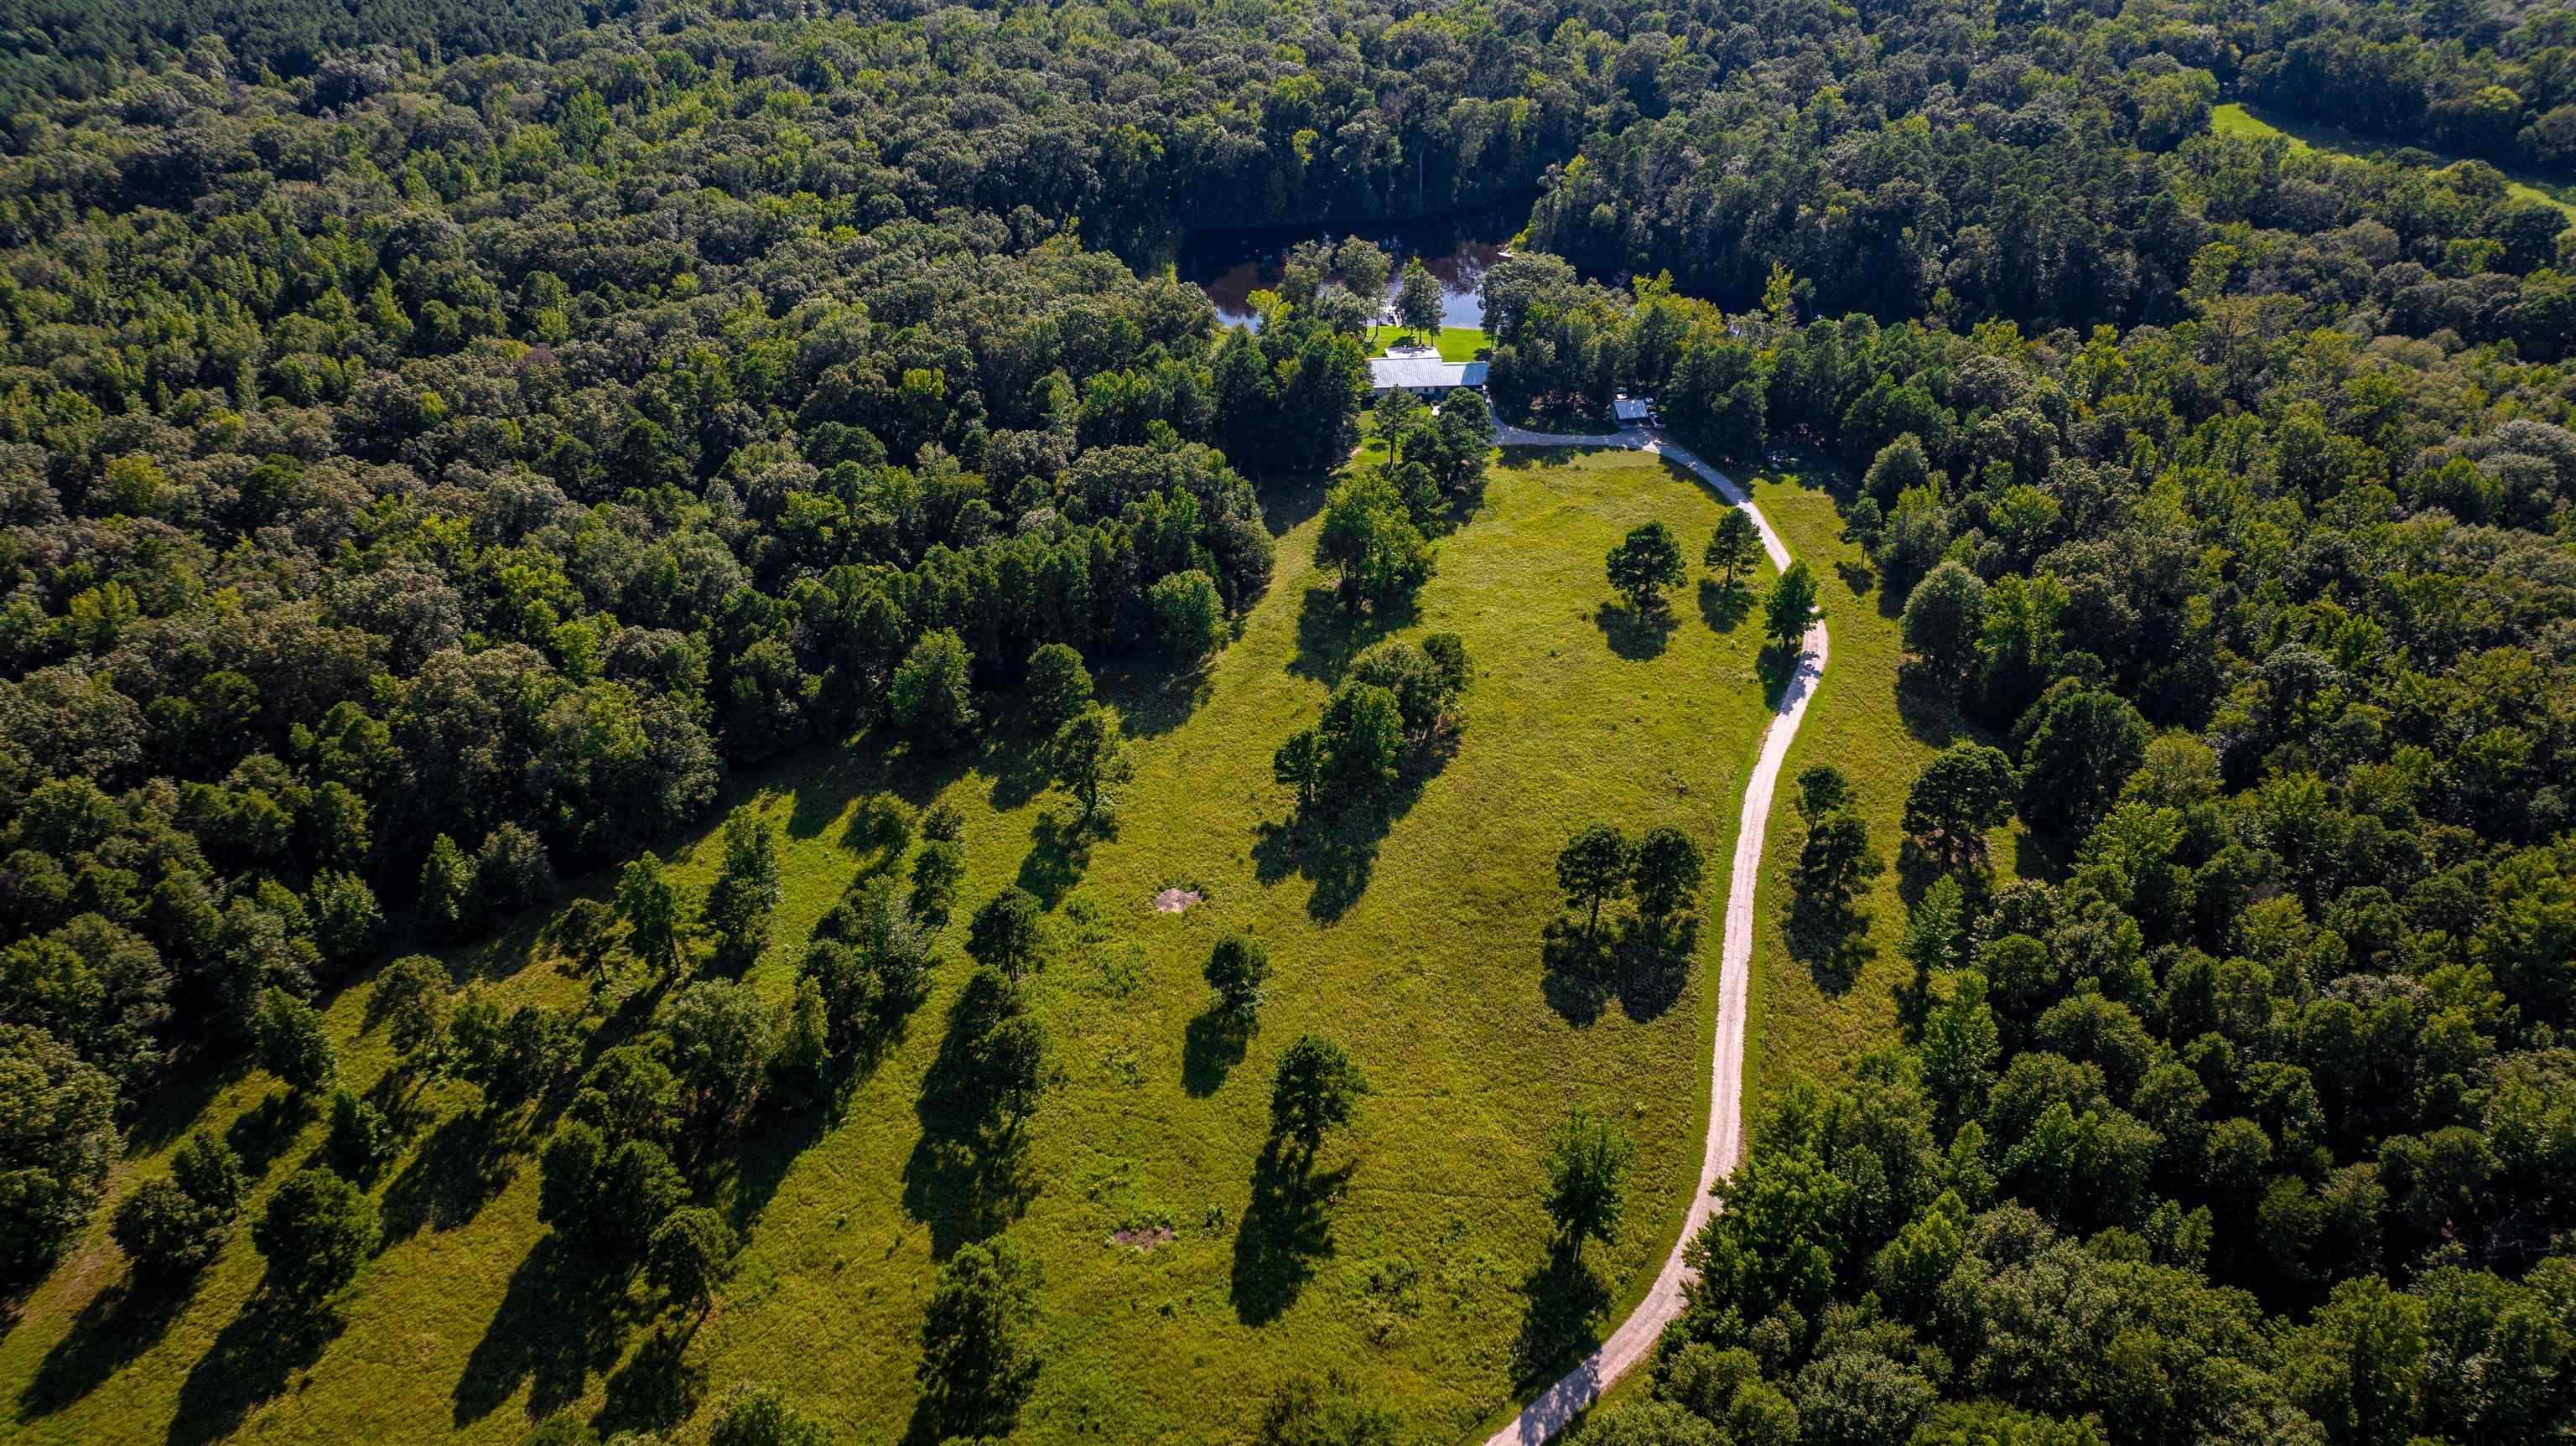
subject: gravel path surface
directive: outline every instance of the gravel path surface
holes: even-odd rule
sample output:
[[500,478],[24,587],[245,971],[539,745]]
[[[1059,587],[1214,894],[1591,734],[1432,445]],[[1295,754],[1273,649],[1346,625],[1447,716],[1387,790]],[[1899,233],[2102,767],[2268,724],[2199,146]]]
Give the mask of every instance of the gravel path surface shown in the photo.
[[[1487,1446],[1534,1446],[1553,1437],[1615,1381],[1646,1358],[1666,1325],[1681,1313],[1687,1273],[1683,1254],[1719,1203],[1711,1190],[1739,1161],[1742,1139],[1741,1100],[1744,1029],[1753,938],[1754,898],[1774,791],[1788,749],[1827,662],[1829,638],[1821,620],[1806,633],[1796,671],[1785,689],[1746,787],[1725,910],[1711,1084],[1711,1107],[1700,1182],[1677,1241],[1646,1297],[1589,1357],[1531,1401],[1516,1418],[1488,1438]],[[1753,518],[1774,567],[1785,570],[1792,559],[1782,539],[1740,485],[1655,432],[1635,428],[1604,436],[1573,436],[1539,433],[1497,424],[1497,442],[1509,446],[1610,446],[1656,453],[1689,469]]]

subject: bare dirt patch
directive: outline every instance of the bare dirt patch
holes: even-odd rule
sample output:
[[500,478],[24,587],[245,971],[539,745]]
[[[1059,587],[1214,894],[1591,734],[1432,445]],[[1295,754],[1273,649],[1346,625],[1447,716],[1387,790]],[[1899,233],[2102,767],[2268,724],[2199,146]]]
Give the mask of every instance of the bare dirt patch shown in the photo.
[[1145,1253],[1176,1239],[1176,1231],[1169,1225],[1121,1228],[1110,1236],[1111,1243]]
[[1182,913],[1202,900],[1202,893],[1195,889],[1185,889],[1178,886],[1165,887],[1153,897],[1153,907],[1157,912],[1170,913]]

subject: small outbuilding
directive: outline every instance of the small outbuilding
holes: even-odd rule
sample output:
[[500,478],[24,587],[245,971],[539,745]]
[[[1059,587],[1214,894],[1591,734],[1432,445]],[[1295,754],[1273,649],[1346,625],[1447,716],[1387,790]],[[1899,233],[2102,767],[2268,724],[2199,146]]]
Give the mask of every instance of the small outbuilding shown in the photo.
[[1610,419],[1620,426],[1653,426],[1658,424],[1651,398],[1635,398],[1620,396],[1613,399]]
[[1485,361],[1447,362],[1432,356],[1412,357],[1380,357],[1369,360],[1373,393],[1403,390],[1428,399],[1438,397],[1454,389],[1465,388],[1482,392],[1486,385],[1490,365]]

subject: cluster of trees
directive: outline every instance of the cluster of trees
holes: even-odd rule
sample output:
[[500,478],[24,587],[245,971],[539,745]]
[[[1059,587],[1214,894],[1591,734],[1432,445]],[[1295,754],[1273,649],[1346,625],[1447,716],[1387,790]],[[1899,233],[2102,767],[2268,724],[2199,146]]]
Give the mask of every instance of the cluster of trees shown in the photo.
[[1454,746],[1464,723],[1456,704],[1473,676],[1473,667],[1457,634],[1439,633],[1420,640],[1384,639],[1354,656],[1324,707],[1323,718],[1291,735],[1274,753],[1274,779],[1296,791],[1296,806],[1301,818],[1323,798],[1364,806],[1382,802],[1412,763]]

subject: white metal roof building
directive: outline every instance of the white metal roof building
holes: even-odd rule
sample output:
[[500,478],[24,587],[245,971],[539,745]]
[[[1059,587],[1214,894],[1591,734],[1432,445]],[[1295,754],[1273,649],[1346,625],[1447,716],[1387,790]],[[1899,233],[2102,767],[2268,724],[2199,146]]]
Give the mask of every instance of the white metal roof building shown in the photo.
[[1614,421],[1623,424],[1640,424],[1650,422],[1652,415],[1652,400],[1621,396],[1614,399],[1611,409]]
[[1442,361],[1434,357],[1380,357],[1370,359],[1372,391],[1379,392],[1400,389],[1429,397],[1460,387],[1482,389],[1486,384],[1489,365],[1481,361],[1459,363]]

